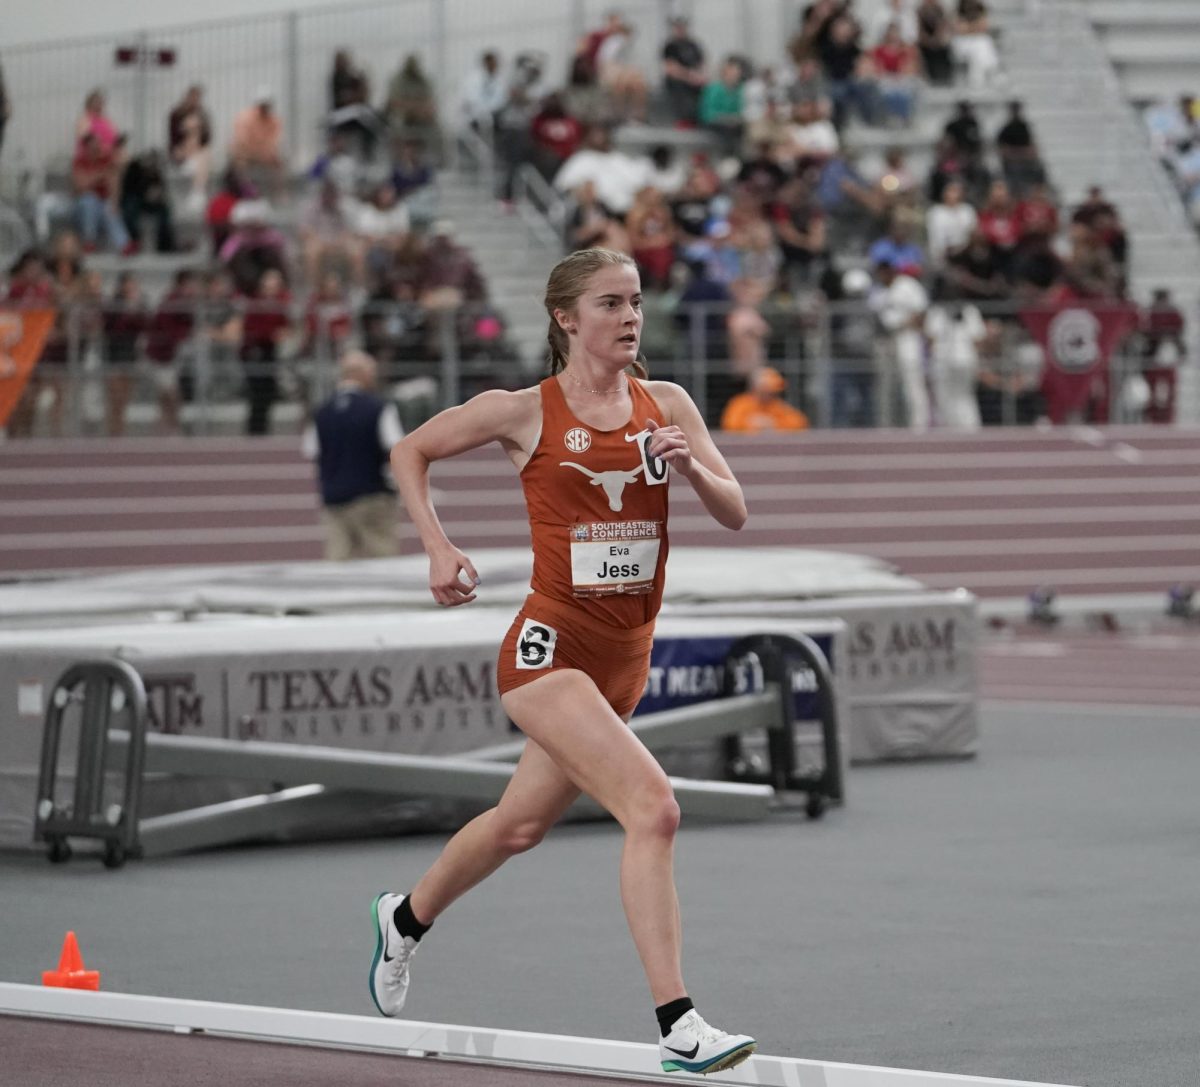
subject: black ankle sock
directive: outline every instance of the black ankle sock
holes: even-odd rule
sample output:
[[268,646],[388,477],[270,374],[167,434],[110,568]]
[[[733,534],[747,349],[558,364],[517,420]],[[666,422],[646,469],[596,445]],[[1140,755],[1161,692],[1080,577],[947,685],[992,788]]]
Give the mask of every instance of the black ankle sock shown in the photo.
[[673,1024],[683,1015],[694,1008],[693,1002],[686,996],[657,1007],[655,1011],[661,1034],[664,1038],[670,1031]]
[[394,914],[394,922],[398,931],[402,936],[409,937],[417,941],[428,931],[432,924],[423,924],[416,919],[410,904],[411,896],[406,895],[395,909]]

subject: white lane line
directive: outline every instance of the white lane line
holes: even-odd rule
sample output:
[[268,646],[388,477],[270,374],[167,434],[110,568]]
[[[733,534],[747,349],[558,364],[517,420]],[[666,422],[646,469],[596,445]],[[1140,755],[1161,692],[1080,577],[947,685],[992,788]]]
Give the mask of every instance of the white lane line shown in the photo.
[[1112,448],[1113,454],[1119,459],[1128,463],[1142,463],[1144,460],[1144,453],[1128,443],[1121,442],[1116,444]]
[[[981,698],[981,706],[986,710],[1002,710],[1032,713],[1045,708],[1046,702],[1054,702],[1053,710],[1057,713],[1076,713],[1090,717],[1109,716],[1129,717],[1131,712],[1154,717],[1166,717],[1176,720],[1182,719],[1191,724],[1196,722],[1196,711],[1194,707],[1163,704],[1128,703],[1117,701],[1093,701],[1088,698],[1059,703],[1054,697],[1039,698],[1030,696],[1029,689],[995,686],[995,690],[1001,692],[1011,689],[1019,693],[1011,697],[1002,693],[993,695],[990,683]],[[1117,692],[1120,698],[1129,698],[1129,691]],[[1088,692],[1094,697],[1098,692]]]
[[315,471],[312,465],[306,462],[279,464],[223,465],[153,465],[98,467],[74,465],[68,467],[4,468],[0,475],[0,483],[41,484],[47,485],[79,483],[167,483],[191,481],[270,481],[315,478]]
[[1018,592],[1027,591],[1038,585],[1047,585],[1062,590],[1074,585],[1124,585],[1147,582],[1161,584],[1164,593],[1172,583],[1200,583],[1200,562],[1195,565],[1167,565],[1124,567],[1094,567],[1057,570],[1041,570],[1034,567],[1008,571],[985,570],[950,573],[925,572],[919,575],[921,581],[933,588],[948,588],[967,587],[973,589],[984,589],[997,586],[1016,587]]
[[221,513],[225,512],[319,510],[320,502],[314,490],[306,493],[141,497],[125,497],[108,499],[58,498],[6,501],[0,503],[0,509],[6,517],[43,517],[100,515],[116,518],[140,514]]

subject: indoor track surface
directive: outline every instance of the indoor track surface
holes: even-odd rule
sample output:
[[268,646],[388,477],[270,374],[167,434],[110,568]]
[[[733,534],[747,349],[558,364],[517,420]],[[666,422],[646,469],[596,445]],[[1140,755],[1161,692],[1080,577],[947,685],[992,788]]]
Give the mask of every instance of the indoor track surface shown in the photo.
[[[969,435],[891,431],[826,431],[790,436],[717,436],[745,489],[752,517],[736,538],[712,522],[686,484],[673,489],[672,541],[677,545],[782,545],[862,552],[888,561],[934,588],[966,587],[983,597],[1024,596],[1034,585],[1054,585],[1061,593],[1162,592],[1173,582],[1200,582],[1200,429],[1140,428],[984,431]],[[301,459],[295,437],[8,443],[0,447],[0,502],[6,526],[0,542],[0,575],[218,562],[283,561],[320,558],[322,537],[311,466]],[[449,535],[459,547],[519,546],[529,538],[516,472],[495,447],[434,466],[435,499]]]

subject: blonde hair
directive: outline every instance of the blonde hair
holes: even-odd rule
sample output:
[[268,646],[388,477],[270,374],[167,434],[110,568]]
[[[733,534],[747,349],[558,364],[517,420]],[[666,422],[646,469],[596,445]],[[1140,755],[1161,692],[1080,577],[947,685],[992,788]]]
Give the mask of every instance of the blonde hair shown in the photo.
[[[550,319],[547,339],[549,346],[549,371],[552,376],[562,371],[567,365],[569,350],[569,336],[555,318],[555,310],[571,312],[586,289],[593,275],[604,267],[626,265],[636,268],[635,260],[623,253],[605,248],[588,248],[571,253],[556,264],[549,276],[544,299],[544,304]],[[632,365],[637,376],[644,378],[648,375],[644,360],[640,358]]]

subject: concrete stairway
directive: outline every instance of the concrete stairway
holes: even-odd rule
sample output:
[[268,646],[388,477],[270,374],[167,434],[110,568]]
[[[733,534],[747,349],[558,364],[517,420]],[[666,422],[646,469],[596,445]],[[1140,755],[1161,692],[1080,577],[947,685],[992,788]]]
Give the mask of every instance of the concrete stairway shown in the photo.
[[[1058,0],[1002,12],[1004,60],[1013,96],[1024,99],[1051,177],[1067,205],[1079,201],[1089,184],[1100,184],[1120,209],[1132,245],[1131,292],[1136,301],[1146,301],[1154,287],[1168,287],[1189,317],[1193,361],[1197,339],[1197,301],[1200,297],[1200,243],[1167,176],[1151,150],[1139,116],[1130,105],[1101,38],[1089,18],[1089,6],[1076,0]],[[1200,386],[1194,362],[1180,373],[1180,420],[1189,422],[1200,418]]]
[[1099,34],[1127,97],[1138,103],[1165,97],[1173,99],[1183,92],[1200,93],[1200,5],[1193,0],[1087,0],[1087,15]]

